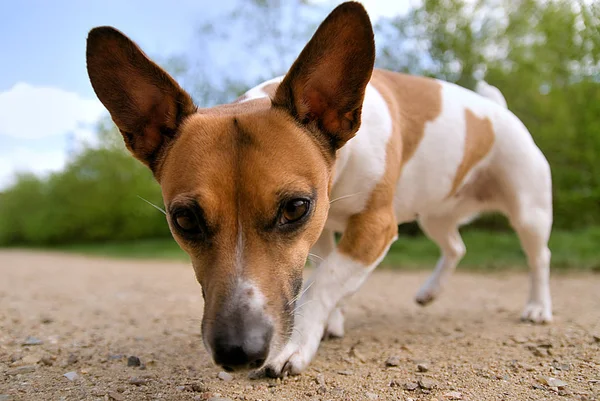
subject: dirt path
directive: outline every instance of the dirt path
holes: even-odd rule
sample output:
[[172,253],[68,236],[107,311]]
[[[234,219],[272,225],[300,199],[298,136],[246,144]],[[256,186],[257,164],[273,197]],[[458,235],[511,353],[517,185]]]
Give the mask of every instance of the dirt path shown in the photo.
[[[600,337],[600,307],[600,275],[553,276],[552,284],[557,322],[546,327],[521,324],[516,319],[525,300],[527,280],[525,274],[457,274],[440,300],[424,310],[413,303],[412,297],[428,273],[376,272],[347,307],[346,338],[324,342],[315,361],[303,375],[282,380],[248,380],[245,373],[235,373],[229,383],[216,377],[220,370],[211,364],[200,339],[201,293],[189,266],[175,263],[116,261],[53,254],[0,251],[0,400],[204,400],[213,397],[254,400],[386,400],[443,400],[461,397],[466,400],[600,399]],[[553,389],[537,380],[541,375],[566,382],[564,389]],[[144,368],[127,366],[128,356],[139,356]],[[22,346],[28,335],[44,342],[40,345]],[[395,356],[397,366],[385,367],[388,357]],[[72,381],[62,375],[73,371],[79,377]]]

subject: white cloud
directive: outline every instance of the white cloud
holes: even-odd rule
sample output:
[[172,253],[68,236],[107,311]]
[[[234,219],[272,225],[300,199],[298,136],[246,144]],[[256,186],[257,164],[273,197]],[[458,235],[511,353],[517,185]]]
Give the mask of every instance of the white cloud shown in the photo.
[[49,150],[33,150],[26,147],[20,146],[9,150],[11,151],[0,153],[0,191],[14,183],[14,180],[17,173],[28,172],[38,175],[45,175],[51,172],[61,170],[66,163],[67,155],[65,151],[59,149]]
[[[95,138],[95,124],[106,111],[98,100],[85,98],[76,93],[53,87],[38,87],[25,83],[17,83],[8,91],[0,92],[0,190],[8,186],[12,183],[17,172],[30,172],[41,175],[62,169],[66,162],[68,149],[64,146],[67,137],[78,142],[93,143]],[[44,147],[38,144],[43,139]]]
[[89,129],[92,124],[96,122],[105,111],[101,103],[95,99],[85,99],[78,94],[53,87],[38,87],[25,83],[17,83],[7,91],[0,93],[0,136],[8,136],[21,139],[34,139],[59,135],[69,132],[74,132]]

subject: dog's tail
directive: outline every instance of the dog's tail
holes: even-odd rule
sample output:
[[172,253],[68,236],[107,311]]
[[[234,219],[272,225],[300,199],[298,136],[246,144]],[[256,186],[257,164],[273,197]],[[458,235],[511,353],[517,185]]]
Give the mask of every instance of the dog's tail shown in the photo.
[[506,108],[508,108],[507,103],[505,98],[501,92],[497,87],[490,85],[484,81],[479,81],[476,86],[475,91],[482,96],[487,98],[493,101]]

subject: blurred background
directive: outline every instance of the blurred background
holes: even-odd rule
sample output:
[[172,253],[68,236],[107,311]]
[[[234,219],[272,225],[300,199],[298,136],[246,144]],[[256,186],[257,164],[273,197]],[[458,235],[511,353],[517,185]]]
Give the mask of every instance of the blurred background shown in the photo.
[[[149,171],[126,152],[120,136],[91,89],[85,67],[85,40],[88,30],[97,25],[113,25],[132,38],[190,92],[200,107],[231,101],[255,84],[285,72],[324,17],[341,1],[301,0],[139,1],[78,2],[61,0],[50,2],[41,1],[1,2],[0,9],[4,22],[0,31],[0,246],[55,249],[109,256],[144,258],[187,258],[172,239],[163,214],[142,199],[163,207],[160,192]],[[553,171],[555,220],[551,244],[554,268],[600,270],[600,29],[600,2],[587,0],[368,0],[363,2],[372,17],[376,33],[377,67],[440,78],[472,89],[481,78],[500,89],[508,101],[508,107],[523,121],[550,162]],[[462,230],[468,250],[463,265],[481,269],[523,267],[525,262],[516,237],[504,218],[489,215]],[[416,224],[400,226],[401,236],[386,259],[386,265],[409,268],[431,267],[439,255],[435,245],[422,236]]]

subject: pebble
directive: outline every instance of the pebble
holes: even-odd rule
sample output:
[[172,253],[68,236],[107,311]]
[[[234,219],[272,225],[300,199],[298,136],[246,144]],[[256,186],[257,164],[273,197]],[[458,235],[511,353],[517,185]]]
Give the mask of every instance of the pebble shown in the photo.
[[320,386],[317,390],[317,394],[321,395],[325,394],[327,390],[325,386]]
[[539,382],[540,382],[549,386],[550,387],[555,387],[559,389],[561,389],[567,386],[569,384],[563,381],[552,377],[546,376],[541,376],[537,378]]
[[79,376],[75,371],[71,371],[64,374],[62,375],[65,377],[69,380],[72,381],[74,381],[79,378]]
[[594,334],[593,337],[595,342],[600,342],[600,334]]
[[400,365],[400,357],[398,356],[391,356],[385,361],[385,365],[389,367],[398,366]]
[[124,401],[125,399],[125,397],[117,392],[109,392],[108,395],[109,398],[116,401]]
[[407,382],[406,384],[405,382],[404,388],[409,391],[413,391],[417,389],[419,386],[419,384],[415,382]]
[[39,345],[43,344],[43,341],[33,336],[28,336],[22,343],[23,346],[28,346]]
[[10,369],[6,371],[6,375],[14,375],[30,373],[35,372],[36,368],[36,366],[32,365],[25,365],[27,366],[23,366],[12,369]]
[[323,374],[317,374],[317,376],[315,378],[315,382],[319,385],[323,386],[325,385],[325,381],[324,376]]
[[375,400],[379,399],[379,396],[377,394],[369,392],[366,392],[365,395],[367,399],[371,400]]
[[151,380],[147,378],[137,377],[131,377],[128,382],[130,383],[128,384],[137,385],[135,386],[146,385]]
[[460,392],[456,391],[452,391],[447,393],[446,393],[442,396],[444,399],[453,400],[462,400],[462,395]]
[[565,371],[569,371],[570,369],[570,365],[568,364],[560,363],[555,361],[552,365],[556,370]]
[[41,359],[41,357],[36,355],[28,355],[23,358],[19,361],[24,365],[34,365],[38,363]]
[[40,361],[43,365],[50,366],[52,366],[54,361],[52,357],[45,356],[41,358]]
[[436,383],[431,379],[424,377],[422,378],[420,378],[418,382],[419,386],[423,389],[430,390],[436,387]]
[[67,361],[67,365],[71,365],[76,363],[78,362],[78,358],[76,354],[71,353],[68,358]]
[[350,356],[354,357],[359,360],[359,361],[364,363],[366,360],[365,356],[357,349],[354,346],[352,349],[351,347],[350,353],[349,351]]
[[139,367],[141,364],[140,358],[136,356],[129,356],[127,360],[127,366],[134,367]]
[[427,364],[421,363],[417,365],[417,370],[420,372],[425,372],[429,371],[429,368]]
[[229,382],[233,380],[233,376],[230,374],[224,371],[222,371],[218,373],[217,377],[221,380],[226,381],[224,382]]

